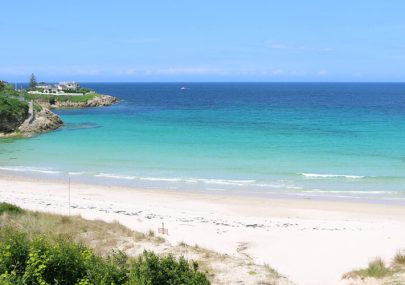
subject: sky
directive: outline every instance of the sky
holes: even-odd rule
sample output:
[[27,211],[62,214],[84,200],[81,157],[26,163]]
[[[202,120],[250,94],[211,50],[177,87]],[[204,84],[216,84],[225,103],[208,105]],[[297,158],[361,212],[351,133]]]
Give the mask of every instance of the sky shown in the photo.
[[361,82],[405,82],[405,1],[401,0],[349,0],[286,0],[282,1],[262,0],[160,0],[139,1],[129,0],[71,0],[67,1],[43,0],[28,1],[13,0],[1,2],[0,33],[0,79],[12,82],[25,82],[33,72],[39,81],[52,81],[73,80],[81,82],[169,82],[209,81],[320,82],[350,81]]

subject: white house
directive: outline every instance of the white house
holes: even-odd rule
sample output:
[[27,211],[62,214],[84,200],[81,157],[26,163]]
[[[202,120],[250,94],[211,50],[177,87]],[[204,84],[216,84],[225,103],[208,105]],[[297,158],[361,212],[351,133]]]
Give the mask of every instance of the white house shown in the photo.
[[42,83],[38,84],[34,87],[37,89],[43,89],[43,90],[47,89],[51,89],[54,87],[50,84]]
[[37,85],[34,91],[29,91],[29,93],[34,94],[45,94],[60,95],[77,96],[81,96],[85,94],[83,93],[76,92],[81,88],[79,84],[73,81],[72,82],[68,82],[64,81],[65,82],[59,82],[59,84],[53,84],[41,83]]
[[81,86],[77,83],[73,81],[71,82],[67,82],[63,81],[65,82],[61,82],[57,85],[57,89],[61,91],[66,91],[70,90],[73,91],[77,91],[80,87]]
[[52,93],[56,93],[58,92],[58,88],[54,85],[48,84],[38,84],[35,88],[37,89],[35,90],[40,90],[44,93],[48,94]]

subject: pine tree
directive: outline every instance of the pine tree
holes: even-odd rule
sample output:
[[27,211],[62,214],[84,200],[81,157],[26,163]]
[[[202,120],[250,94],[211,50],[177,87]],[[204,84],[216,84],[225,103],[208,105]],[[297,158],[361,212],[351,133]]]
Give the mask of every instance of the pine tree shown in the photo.
[[29,83],[29,87],[31,90],[35,89],[36,85],[37,87],[37,83],[36,76],[33,74],[35,73],[32,73],[30,79]]

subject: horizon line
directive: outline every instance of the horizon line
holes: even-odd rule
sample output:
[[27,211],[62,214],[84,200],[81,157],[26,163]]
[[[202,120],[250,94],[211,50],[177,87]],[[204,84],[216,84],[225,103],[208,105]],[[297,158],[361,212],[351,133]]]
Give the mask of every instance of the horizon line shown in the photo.
[[[400,84],[405,83],[405,81],[81,81],[71,80],[79,83],[134,83],[144,84],[149,83],[167,83],[178,84],[211,83],[226,83],[230,84],[235,83],[274,83],[278,84],[289,83],[371,83],[369,84],[376,83],[374,84],[383,83],[389,83]],[[28,81],[21,82],[13,81],[5,81],[11,84],[28,84]],[[61,81],[47,81],[49,82],[43,81],[49,83],[57,83]]]

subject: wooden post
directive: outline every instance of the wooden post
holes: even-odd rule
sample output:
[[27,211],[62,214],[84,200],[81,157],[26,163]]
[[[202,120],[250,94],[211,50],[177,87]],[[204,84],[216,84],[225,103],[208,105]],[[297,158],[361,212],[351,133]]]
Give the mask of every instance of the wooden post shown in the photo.
[[71,214],[71,182],[70,175],[68,175],[68,182],[69,198],[69,217]]

